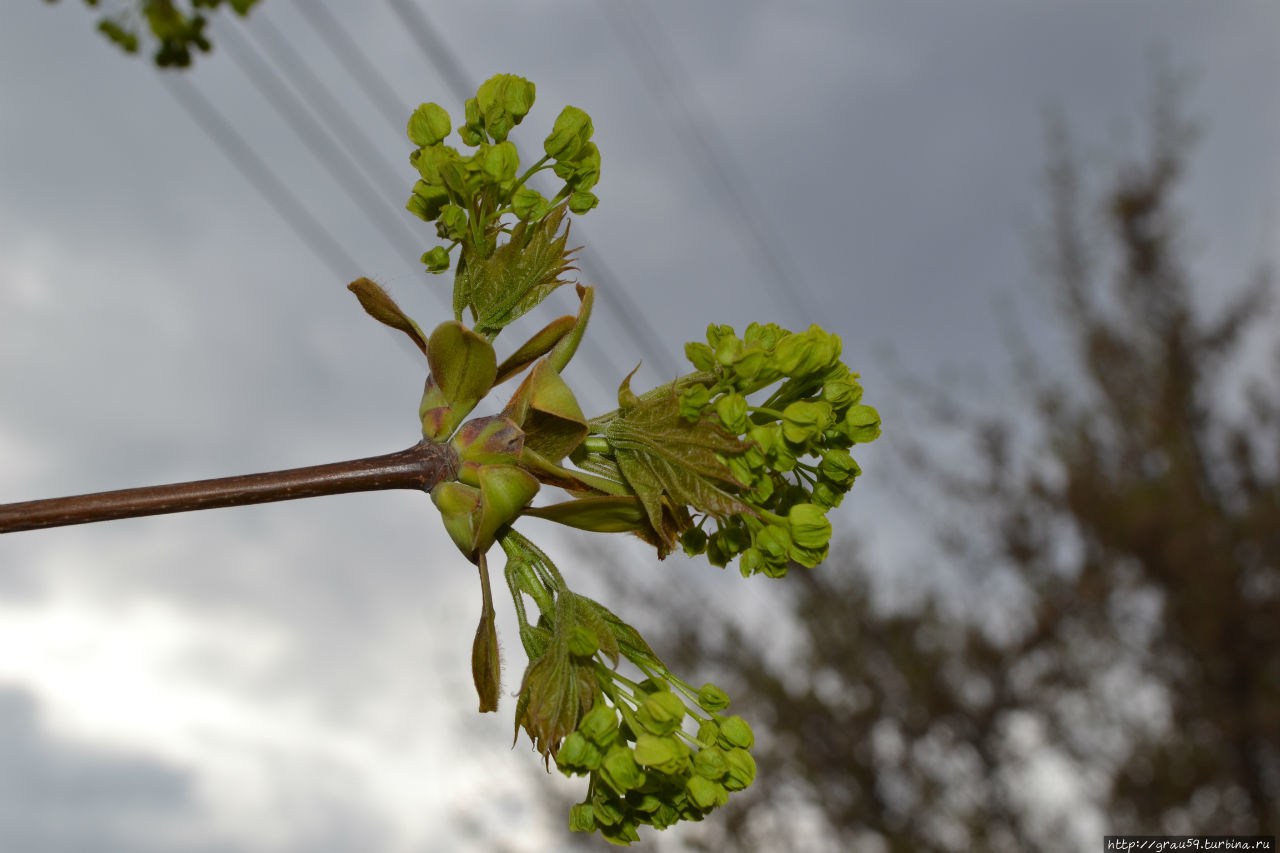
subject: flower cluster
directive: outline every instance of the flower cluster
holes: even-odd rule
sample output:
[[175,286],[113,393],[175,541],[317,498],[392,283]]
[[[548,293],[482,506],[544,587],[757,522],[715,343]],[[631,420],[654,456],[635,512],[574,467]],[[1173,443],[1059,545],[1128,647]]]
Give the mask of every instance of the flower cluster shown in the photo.
[[[586,832],[597,831],[610,842],[625,844],[638,840],[637,827],[648,824],[659,831],[681,820],[698,820],[728,800],[729,793],[745,789],[753,781],[757,767],[749,751],[754,742],[753,732],[743,718],[716,713],[728,707],[728,695],[711,683],[696,692],[668,673],[635,684],[612,672],[607,686],[555,754],[556,765],[566,776],[589,775],[587,797],[570,811],[570,830]],[[697,725],[696,735],[685,731],[686,719]],[[680,694],[694,701],[692,708]]]
[[[535,84],[515,75],[501,74],[481,84],[476,96],[465,101],[465,123],[456,130],[463,143],[477,150],[468,156],[443,143],[454,128],[447,110],[434,103],[421,104],[410,117],[407,129],[410,140],[419,147],[409,157],[420,176],[406,205],[408,210],[428,223],[435,221],[438,236],[451,243],[433,248],[421,257],[428,270],[439,273],[450,269],[450,250],[461,243],[486,258],[494,249],[501,216],[509,212],[525,223],[539,221],[563,201],[573,213],[584,214],[599,202],[591,190],[600,178],[600,153],[591,139],[593,129],[590,117],[578,107],[565,106],[544,142],[545,156],[519,175],[520,157],[515,144],[507,139],[508,133],[528,115],[535,98]],[[565,184],[551,200],[526,185],[532,174],[550,168]]]
[[[724,566],[737,555],[743,576],[762,573],[772,577],[784,576],[792,563],[812,568],[825,558],[832,530],[825,514],[840,503],[861,470],[848,451],[852,445],[872,441],[881,433],[877,410],[861,403],[862,389],[857,376],[841,360],[841,339],[815,326],[796,334],[774,324],[751,324],[740,339],[730,326],[711,325],[705,343],[687,343],[686,356],[699,371],[680,393],[680,414],[691,422],[708,416],[748,445],[741,453],[721,456],[724,463],[743,486],[739,497],[752,510],[721,517],[706,515],[681,535],[687,554],[706,553],[713,565]],[[772,387],[766,399],[752,402]],[[711,533],[705,531],[709,521],[715,526]]]
[[[513,598],[521,641],[531,661],[523,677],[516,710],[517,737],[523,728],[537,749],[567,775],[589,776],[586,798],[571,810],[570,829],[585,832],[598,831],[609,841],[623,845],[638,840],[637,829],[644,824],[660,830],[681,820],[699,820],[752,782],[757,768],[749,751],[755,741],[750,727],[741,717],[722,714],[729,707],[729,695],[711,683],[696,690],[672,673],[636,630],[598,602],[570,591],[553,562],[529,540],[509,529],[499,539],[508,559],[504,573]],[[623,657],[639,671],[639,683],[617,671]],[[525,605],[526,595],[537,605],[538,618],[530,622]]]

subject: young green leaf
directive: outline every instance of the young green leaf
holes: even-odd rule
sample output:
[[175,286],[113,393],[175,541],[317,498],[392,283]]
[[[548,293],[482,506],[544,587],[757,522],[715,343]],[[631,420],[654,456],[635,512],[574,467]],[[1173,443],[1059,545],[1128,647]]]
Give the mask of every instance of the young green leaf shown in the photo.
[[473,311],[476,332],[490,337],[538,305],[557,288],[566,283],[560,276],[575,268],[570,262],[571,249],[566,249],[568,229],[561,230],[566,208],[561,204],[535,223],[517,222],[508,241],[497,247],[489,257],[483,258],[474,253],[468,255],[455,280],[455,298],[460,292]]
[[[663,515],[662,497],[667,497],[674,506],[689,507],[722,520],[735,513],[755,514],[753,510],[736,495],[736,491],[745,487],[718,456],[738,454],[748,447],[709,417],[690,422],[680,415],[680,399],[673,389],[671,393],[651,398],[637,398],[634,405],[609,421],[605,433],[625,481],[639,498],[654,529],[662,533],[670,529]],[[674,546],[675,529],[666,550]]]

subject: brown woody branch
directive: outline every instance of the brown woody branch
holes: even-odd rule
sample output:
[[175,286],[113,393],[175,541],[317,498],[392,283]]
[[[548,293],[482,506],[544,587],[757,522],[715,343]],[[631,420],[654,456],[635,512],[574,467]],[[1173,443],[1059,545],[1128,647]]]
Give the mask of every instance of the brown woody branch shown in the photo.
[[4,533],[141,516],[237,506],[357,492],[403,488],[428,491],[441,481],[457,475],[457,454],[450,445],[424,441],[406,450],[374,457],[279,471],[6,504],[0,504],[0,533]]

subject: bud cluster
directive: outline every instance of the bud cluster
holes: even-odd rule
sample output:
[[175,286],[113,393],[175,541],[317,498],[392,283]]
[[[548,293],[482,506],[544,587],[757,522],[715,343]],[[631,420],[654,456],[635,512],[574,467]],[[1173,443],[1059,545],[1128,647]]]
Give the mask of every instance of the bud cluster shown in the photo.
[[[512,594],[522,643],[529,658],[517,701],[516,726],[527,733],[536,749],[568,776],[589,776],[586,798],[571,809],[570,830],[599,833],[609,841],[623,845],[638,840],[637,829],[644,824],[660,830],[681,820],[699,820],[752,782],[757,768],[749,751],[755,741],[750,727],[741,717],[724,715],[731,700],[721,688],[709,683],[696,690],[672,673],[634,628],[594,600],[571,591],[551,559],[520,534],[508,529],[499,540],[509,559],[504,573]],[[638,683],[617,670],[624,658],[640,672]],[[532,598],[539,612],[535,623],[528,620],[524,597]]]
[[[599,831],[606,840],[624,845],[638,840],[637,828],[646,824],[659,831],[681,820],[700,820],[716,807],[726,804],[730,793],[747,788],[755,778],[756,764],[749,751],[755,741],[750,727],[741,717],[720,715],[730,701],[724,691],[709,683],[696,692],[670,674],[653,676],[636,685],[611,672],[610,681],[555,754],[556,766],[567,776],[589,775],[588,796],[570,811],[570,830],[584,832]],[[686,720],[697,729],[694,735],[685,730]]]
[[[408,120],[407,137],[418,147],[409,157],[420,176],[405,207],[424,221],[436,223],[437,236],[451,244],[430,249],[421,259],[429,271],[439,273],[450,269],[450,251],[458,244],[469,245],[484,258],[494,250],[499,219],[509,212],[525,223],[539,221],[563,201],[573,213],[585,213],[599,202],[591,191],[600,177],[600,153],[591,139],[593,131],[590,117],[578,107],[565,106],[544,143],[545,156],[520,175],[520,158],[515,144],[507,139],[508,133],[526,117],[535,99],[535,84],[516,75],[500,74],[481,84],[476,96],[465,101],[465,123],[456,130],[463,143],[477,150],[468,156],[443,143],[454,128],[448,111],[433,102],[420,105]],[[551,200],[526,185],[531,175],[549,168],[565,183]]]
[[[881,433],[877,410],[861,403],[862,389],[857,376],[841,360],[841,339],[815,325],[797,334],[773,324],[752,323],[740,339],[730,326],[710,325],[706,341],[686,344],[686,356],[699,371],[680,393],[680,415],[691,421],[709,416],[748,445],[742,453],[722,456],[722,461],[744,487],[738,497],[753,510],[718,519],[708,514],[682,534],[682,545],[688,554],[706,553],[713,564],[723,567],[736,556],[743,576],[761,573],[773,577],[784,576],[792,563],[813,568],[826,557],[831,533],[828,510],[839,505],[861,471],[848,450],[852,445],[872,441]],[[758,404],[751,400],[770,387],[774,390]],[[715,529],[707,534],[708,521]]]

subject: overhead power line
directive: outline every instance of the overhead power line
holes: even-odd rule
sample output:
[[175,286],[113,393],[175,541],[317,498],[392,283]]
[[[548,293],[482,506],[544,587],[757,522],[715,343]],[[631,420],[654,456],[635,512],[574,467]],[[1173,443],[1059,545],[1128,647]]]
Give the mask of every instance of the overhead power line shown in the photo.
[[419,253],[415,248],[418,239],[405,222],[391,214],[394,209],[385,204],[362,176],[358,164],[341,149],[326,126],[300,106],[276,71],[256,53],[256,49],[230,27],[221,34],[220,43],[253,86],[263,95],[299,138],[368,218],[375,224],[382,237],[412,266],[417,266]]
[[321,0],[294,0],[294,6],[321,38],[334,56],[356,82],[369,100],[394,128],[407,122],[408,109],[403,105],[386,79],[368,59],[357,43],[350,37]]
[[[655,100],[673,114],[683,129],[671,135],[687,150],[708,190],[736,219],[741,240],[777,284],[765,288],[780,309],[807,324],[820,320],[819,310],[808,283],[794,272],[796,266],[785,254],[784,247],[775,230],[763,224],[755,211],[761,206],[748,197],[749,180],[745,170],[733,160],[731,147],[719,132],[704,103],[689,104],[697,98],[696,88],[663,34],[648,5],[640,0],[636,3],[605,2],[602,6],[619,39]],[[644,25],[634,17],[637,4],[649,19]]]
[[270,18],[260,14],[245,30],[283,71],[284,75],[300,92],[315,114],[323,116],[325,123],[353,161],[360,165],[370,182],[381,187],[385,199],[395,204],[402,204],[407,195],[403,190],[403,176],[390,159],[368,136],[351,114],[301,55],[290,45],[289,40],[271,23]]
[[218,147],[234,167],[338,279],[346,280],[359,274],[359,265],[309,212],[301,202],[234,128],[184,75],[161,75],[167,92]]

